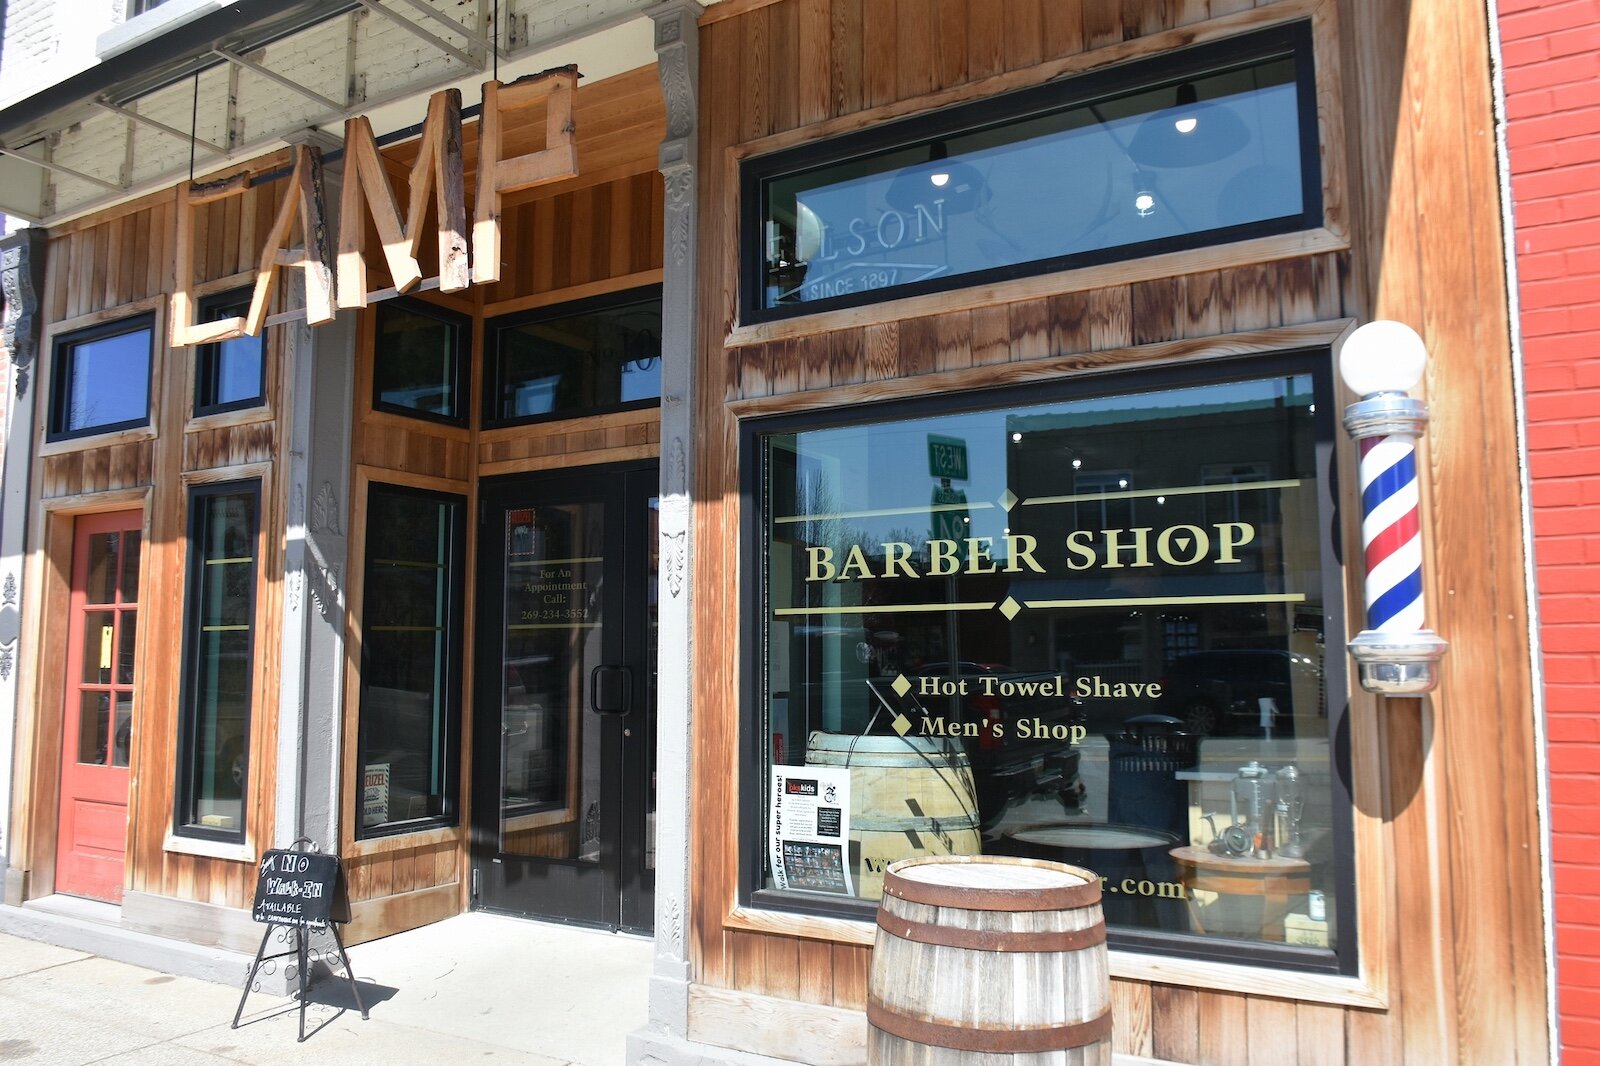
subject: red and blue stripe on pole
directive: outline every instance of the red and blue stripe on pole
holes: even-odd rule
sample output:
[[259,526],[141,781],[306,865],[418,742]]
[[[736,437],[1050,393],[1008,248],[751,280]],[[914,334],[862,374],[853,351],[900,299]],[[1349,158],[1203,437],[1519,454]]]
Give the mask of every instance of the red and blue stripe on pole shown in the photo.
[[1416,632],[1425,629],[1422,572],[1422,546],[1419,515],[1419,492],[1413,436],[1390,434],[1360,439],[1359,472],[1363,516],[1362,527],[1366,575],[1367,629],[1384,633]]

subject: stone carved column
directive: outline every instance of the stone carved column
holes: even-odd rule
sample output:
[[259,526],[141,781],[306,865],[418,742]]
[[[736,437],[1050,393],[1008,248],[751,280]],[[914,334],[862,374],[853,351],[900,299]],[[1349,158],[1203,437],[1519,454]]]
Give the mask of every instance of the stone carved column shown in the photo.
[[665,1062],[666,1046],[686,1038],[690,971],[687,940],[692,884],[689,864],[691,773],[692,671],[692,564],[696,326],[698,34],[697,20],[703,9],[692,0],[667,0],[646,10],[655,23],[654,37],[668,128],[659,152],[659,167],[665,182],[660,501],[660,576],[658,669],[655,959],[651,985],[649,1025],[629,1038],[629,1062]]
[[0,389],[5,431],[0,510],[0,881],[4,890],[0,898],[12,905],[21,903],[23,888],[21,872],[10,870],[11,841],[12,777],[17,717],[18,677],[22,655],[31,650],[21,647],[22,601],[33,427],[34,398],[29,387],[33,379],[42,323],[38,303],[42,292],[47,235],[44,230],[30,227],[0,240],[0,286],[5,301],[0,325],[0,345],[4,350],[4,387]]

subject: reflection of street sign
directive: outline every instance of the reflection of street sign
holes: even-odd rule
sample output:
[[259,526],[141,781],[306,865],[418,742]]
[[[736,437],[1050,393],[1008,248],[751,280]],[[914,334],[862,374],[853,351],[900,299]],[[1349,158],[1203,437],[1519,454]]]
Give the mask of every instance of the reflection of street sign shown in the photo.
[[965,539],[969,536],[969,516],[965,491],[949,487],[947,480],[933,489],[931,503],[935,508],[948,507],[944,510],[934,510],[931,517],[931,536],[937,540],[953,540],[958,542],[957,556],[964,560]]
[[959,480],[967,480],[969,476],[967,447],[966,442],[960,439],[932,434],[928,434],[929,473],[931,477]]

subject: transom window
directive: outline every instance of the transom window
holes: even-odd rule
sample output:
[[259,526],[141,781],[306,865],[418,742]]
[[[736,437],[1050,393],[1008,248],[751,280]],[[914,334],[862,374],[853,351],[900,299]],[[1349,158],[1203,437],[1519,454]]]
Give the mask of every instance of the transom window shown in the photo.
[[576,302],[491,322],[489,329],[492,357],[485,413],[488,425],[513,425],[555,417],[572,417],[651,405],[659,401],[661,373],[661,301],[659,289],[652,287]]
[[419,300],[399,298],[377,305],[373,370],[373,408],[463,426],[467,418],[466,386],[471,326],[469,318]]
[[743,166],[741,321],[751,322],[1321,226],[1321,176],[1309,25],[1300,23],[1062,80],[759,158]]

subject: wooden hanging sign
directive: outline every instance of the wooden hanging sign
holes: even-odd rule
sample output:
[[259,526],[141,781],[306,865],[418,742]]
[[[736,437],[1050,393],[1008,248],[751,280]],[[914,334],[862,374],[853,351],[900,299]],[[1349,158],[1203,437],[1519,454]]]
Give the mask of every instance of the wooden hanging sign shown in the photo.
[[[330,247],[319,150],[305,145],[294,146],[289,190],[262,247],[249,309],[245,315],[203,323],[194,322],[194,209],[244,192],[258,183],[256,175],[239,174],[215,183],[181,185],[177,213],[176,289],[171,298],[171,343],[175,348],[260,334],[281,269],[286,265],[301,268],[305,282],[304,320],[314,326],[332,321],[338,308],[361,308],[369,302],[364,242],[365,220],[370,212],[397,293],[412,291],[423,281],[418,260],[430,192],[437,211],[441,292],[452,292],[501,279],[501,196],[578,174],[573,106],[579,71],[571,64],[505,83],[484,82],[470,260],[467,233],[460,90],[447,88],[430,97],[417,157],[411,171],[406,212],[402,218],[369,121],[363,116],[346,121],[337,268]],[[546,107],[546,143],[544,149],[511,158],[502,158],[505,118],[543,103]],[[297,259],[283,252],[297,224],[301,238]]]

